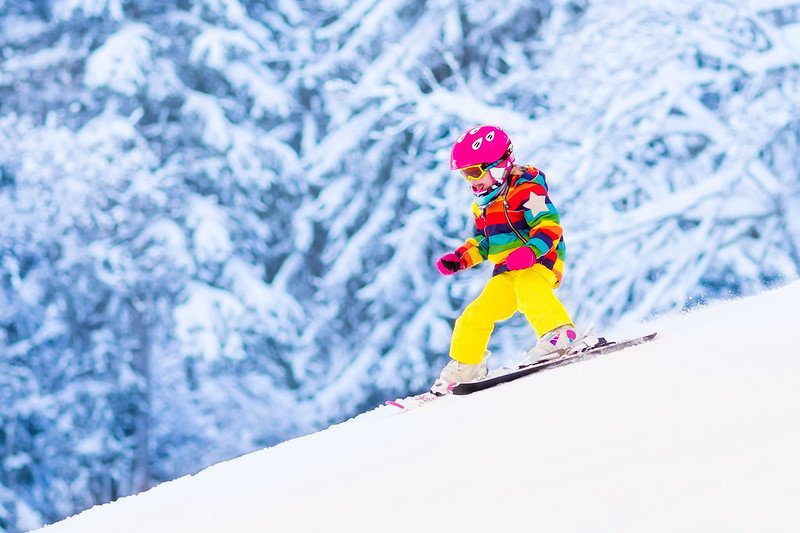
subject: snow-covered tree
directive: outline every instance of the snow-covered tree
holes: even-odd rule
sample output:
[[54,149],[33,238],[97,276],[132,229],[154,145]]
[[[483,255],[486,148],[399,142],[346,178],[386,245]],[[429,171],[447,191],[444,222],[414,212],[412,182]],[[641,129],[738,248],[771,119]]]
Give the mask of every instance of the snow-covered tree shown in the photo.
[[[800,29],[800,3],[787,1],[621,1],[612,6],[587,0],[522,1],[322,0],[160,2],[107,0],[0,2],[0,439],[0,530],[19,531],[350,416],[394,394],[425,387],[445,362],[452,320],[490,275],[483,267],[443,280],[431,265],[437,256],[456,247],[470,231],[469,189],[446,169],[451,142],[460,130],[475,123],[497,122],[510,132],[518,160],[544,169],[566,230],[567,272],[560,293],[580,323],[610,324],[764,287],[797,276],[800,265],[800,69],[796,44]],[[491,346],[502,357],[515,357],[534,341],[525,321],[514,320],[500,329]]]

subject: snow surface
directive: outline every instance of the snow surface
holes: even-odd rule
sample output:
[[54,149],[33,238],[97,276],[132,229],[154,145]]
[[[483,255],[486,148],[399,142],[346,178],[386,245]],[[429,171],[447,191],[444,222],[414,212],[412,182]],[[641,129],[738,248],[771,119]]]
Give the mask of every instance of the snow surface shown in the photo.
[[613,332],[619,336],[652,329],[660,331],[655,342],[545,373],[467,397],[449,397],[404,414],[384,406],[322,431],[208,468],[198,474],[162,484],[147,492],[95,508],[40,530],[47,533],[257,531],[576,531],[652,532],[663,531],[800,531],[800,426],[799,349],[792,342],[800,296],[800,282],[781,289]]

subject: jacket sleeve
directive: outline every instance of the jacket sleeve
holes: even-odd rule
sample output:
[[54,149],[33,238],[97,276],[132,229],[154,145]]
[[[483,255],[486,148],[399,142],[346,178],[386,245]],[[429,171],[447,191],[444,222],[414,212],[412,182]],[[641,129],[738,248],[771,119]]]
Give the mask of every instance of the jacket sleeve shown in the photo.
[[525,219],[529,227],[529,238],[525,244],[534,251],[537,261],[555,249],[562,237],[563,232],[560,222],[558,211],[549,198],[545,176],[541,171],[535,170],[535,176],[533,180],[524,184],[518,192],[523,195],[521,199]]
[[464,261],[467,268],[474,266],[487,259],[488,255],[489,242],[484,232],[485,226],[485,222],[481,214],[480,209],[474,202],[472,208],[475,225],[473,236],[466,240],[466,242],[456,250],[456,254],[460,256]]

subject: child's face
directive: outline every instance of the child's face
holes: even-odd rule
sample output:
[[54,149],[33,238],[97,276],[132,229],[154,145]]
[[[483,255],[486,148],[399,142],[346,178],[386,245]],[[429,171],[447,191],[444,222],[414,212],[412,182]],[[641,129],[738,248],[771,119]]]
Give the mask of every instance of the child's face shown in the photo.
[[479,180],[473,181],[469,181],[470,186],[471,185],[473,193],[479,193],[484,191],[490,188],[495,184],[494,180],[491,175],[487,171]]

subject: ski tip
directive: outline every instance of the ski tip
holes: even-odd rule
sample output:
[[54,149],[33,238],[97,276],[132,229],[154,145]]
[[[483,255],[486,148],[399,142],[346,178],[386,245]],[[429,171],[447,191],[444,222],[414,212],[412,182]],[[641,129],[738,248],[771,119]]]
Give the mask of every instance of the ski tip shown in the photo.
[[385,405],[395,407],[401,409],[406,409],[403,405],[396,401],[390,400],[389,400],[385,402]]

